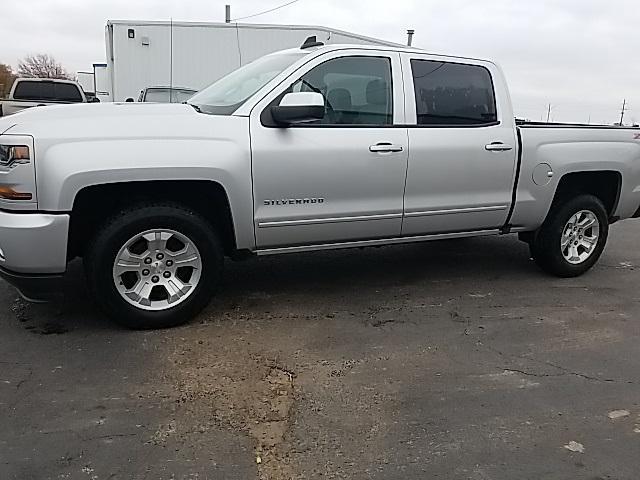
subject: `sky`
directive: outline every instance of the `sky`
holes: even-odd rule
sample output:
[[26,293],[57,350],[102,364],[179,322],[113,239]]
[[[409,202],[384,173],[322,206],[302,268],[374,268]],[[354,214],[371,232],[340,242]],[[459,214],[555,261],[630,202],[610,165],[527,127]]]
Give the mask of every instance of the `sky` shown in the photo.
[[[619,121],[623,99],[627,100],[629,108],[625,122],[640,122],[640,63],[637,54],[640,37],[640,8],[637,0],[300,0],[294,4],[271,13],[245,20],[254,23],[321,25],[400,43],[406,43],[406,29],[416,29],[414,45],[433,53],[485,58],[498,62],[506,74],[517,117],[546,121],[548,104],[552,104],[551,117],[552,121],[607,123]],[[17,0],[0,0],[0,63],[9,63],[15,68],[20,58],[33,53],[50,53],[71,72],[90,70],[92,63],[105,60],[104,27],[108,19],[137,20],[224,21],[224,5],[231,2],[233,18],[246,16],[283,4],[286,0]]]

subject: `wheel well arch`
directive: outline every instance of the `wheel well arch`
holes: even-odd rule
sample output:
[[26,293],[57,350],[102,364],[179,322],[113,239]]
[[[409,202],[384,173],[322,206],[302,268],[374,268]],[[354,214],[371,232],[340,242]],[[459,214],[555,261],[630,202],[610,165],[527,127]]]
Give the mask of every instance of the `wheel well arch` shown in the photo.
[[622,185],[622,175],[619,171],[611,170],[602,170],[600,171],[593,171],[571,172],[563,175],[558,184],[555,193],[552,205],[567,198],[580,194],[590,194],[595,196],[600,199],[603,203],[610,219],[612,219],[617,208],[620,197]]
[[124,209],[139,203],[157,201],[172,202],[186,206],[201,215],[212,224],[220,236],[225,253],[230,256],[236,249],[236,241],[232,214],[228,194],[219,182],[204,180],[164,180],[162,181],[143,181],[111,183],[87,186],[79,191],[75,196],[71,213],[68,247],[68,258],[82,257],[88,244],[106,219]]

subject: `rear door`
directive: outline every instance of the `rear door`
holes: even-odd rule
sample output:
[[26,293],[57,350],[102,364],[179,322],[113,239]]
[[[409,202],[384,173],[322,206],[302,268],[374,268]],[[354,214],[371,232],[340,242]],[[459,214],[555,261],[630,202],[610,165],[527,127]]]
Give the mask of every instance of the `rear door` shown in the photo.
[[414,54],[404,54],[402,62],[406,89],[408,133],[410,147],[402,233],[406,236],[497,229],[505,224],[510,206],[516,163],[516,138],[512,111],[500,71],[493,64]]

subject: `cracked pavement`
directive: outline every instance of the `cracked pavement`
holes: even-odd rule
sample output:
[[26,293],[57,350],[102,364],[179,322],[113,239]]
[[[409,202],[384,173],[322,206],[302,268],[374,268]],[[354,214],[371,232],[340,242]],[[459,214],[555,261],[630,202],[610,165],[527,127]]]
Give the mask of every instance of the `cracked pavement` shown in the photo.
[[218,298],[190,326],[157,332],[129,332],[109,324],[88,302],[79,265],[73,265],[64,301],[46,305],[25,305],[8,285],[0,282],[0,479],[385,479],[433,478],[482,480],[523,479],[636,479],[640,466],[640,248],[640,222],[627,221],[612,226],[609,246],[595,270],[578,279],[558,279],[541,274],[529,259],[526,246],[512,237],[482,238],[360,250],[291,255],[227,264],[225,284]]

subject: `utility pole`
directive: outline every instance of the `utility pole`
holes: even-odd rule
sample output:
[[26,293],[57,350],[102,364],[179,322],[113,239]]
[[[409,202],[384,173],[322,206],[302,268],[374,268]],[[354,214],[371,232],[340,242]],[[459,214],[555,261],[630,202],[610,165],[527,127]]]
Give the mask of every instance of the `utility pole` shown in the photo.
[[550,104],[548,104],[547,114],[547,118],[546,123],[549,123],[551,118],[551,111],[552,111],[554,107]]
[[410,48],[412,46],[413,38],[415,31],[416,30],[410,29],[408,30],[407,31],[408,39],[407,44]]
[[621,112],[620,125],[621,126],[623,126],[623,122],[626,111],[628,111],[627,105],[626,102],[626,98],[625,100],[624,98]]
[[227,5],[229,4],[225,5],[225,23],[231,23],[231,5]]

